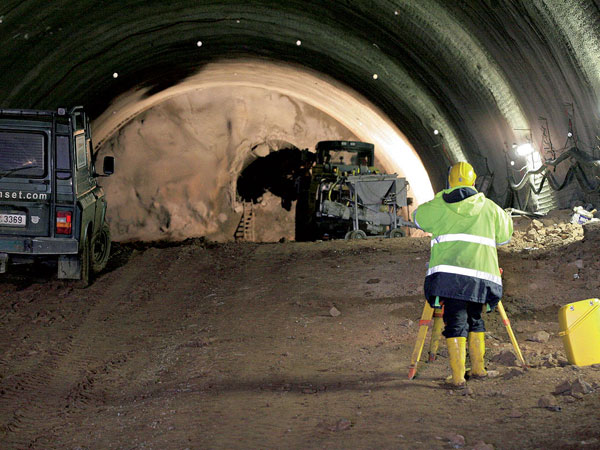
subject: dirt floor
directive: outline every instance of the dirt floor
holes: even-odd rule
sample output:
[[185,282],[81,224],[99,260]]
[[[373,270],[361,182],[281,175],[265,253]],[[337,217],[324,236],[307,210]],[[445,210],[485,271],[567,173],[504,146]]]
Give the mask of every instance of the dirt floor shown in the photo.
[[530,369],[518,369],[506,332],[496,312],[486,315],[489,368],[495,376],[483,381],[469,380],[467,389],[455,392],[442,383],[449,370],[445,343],[436,362],[421,364],[415,380],[406,379],[424,302],[422,284],[429,251],[428,238],[269,244],[212,244],[197,238],[177,245],[116,245],[108,269],[87,290],[53,278],[52,270],[37,266],[6,275],[0,284],[0,448],[88,449],[127,448],[179,449],[216,448],[424,448],[511,449],[534,448],[600,448],[600,366],[578,367],[568,364],[558,331],[557,310],[566,303],[600,296],[600,255],[597,239],[582,239],[581,227],[549,221],[534,223],[526,218],[518,221],[514,243],[499,252],[505,280],[505,306]]

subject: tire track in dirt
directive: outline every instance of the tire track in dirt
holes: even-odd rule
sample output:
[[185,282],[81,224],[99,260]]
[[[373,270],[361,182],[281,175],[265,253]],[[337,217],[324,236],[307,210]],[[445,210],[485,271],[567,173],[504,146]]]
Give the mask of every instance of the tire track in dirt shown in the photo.
[[[193,246],[168,249],[149,249],[145,254],[127,263],[128,269],[93,286],[96,300],[90,312],[72,334],[69,347],[60,353],[57,361],[53,361],[51,369],[37,376],[39,382],[32,384],[31,389],[39,390],[35,396],[38,403],[28,400],[26,407],[19,408],[9,425],[15,432],[7,436],[6,443],[17,448],[27,447],[40,448],[56,447],[62,439],[66,446],[71,443],[69,439],[74,424],[82,422],[88,414],[96,412],[105,405],[108,397],[110,409],[113,405],[115,392],[106,392],[103,377],[112,370],[118,371],[120,365],[127,361],[127,357],[151,345],[140,348],[139,337],[153,339],[158,336],[168,342],[178,333],[177,320],[191,301],[197,303],[199,286],[198,273],[205,273],[212,262],[206,254],[204,264],[190,264],[195,257]],[[159,349],[153,349],[149,365],[155,367],[155,358],[170,366],[172,345]],[[126,403],[135,398],[139,389],[144,389],[143,384],[126,385],[125,399],[120,391],[118,401]],[[134,331],[128,331],[128,321],[131,316],[136,322]],[[95,351],[96,345],[105,350],[105,355]],[[102,293],[103,288],[108,285],[108,292]],[[40,417],[45,425],[40,425]]]
[[[135,257],[125,266],[101,278],[91,287],[86,290],[86,301],[91,304],[90,310],[80,323],[72,327],[67,336],[63,336],[60,343],[61,349],[45,357],[38,366],[14,379],[2,381],[2,403],[8,404],[3,410],[12,409],[12,417],[0,426],[0,436],[6,448],[43,447],[53,446],[52,431],[71,415],[94,399],[94,367],[110,364],[110,359],[118,359],[119,355],[111,354],[107,355],[95,354],[95,343],[107,339],[116,339],[109,325],[117,314],[122,314],[115,305],[119,299],[130,298],[136,287],[142,286],[141,294],[161,280],[155,268],[164,266],[160,252],[147,251]],[[132,315],[143,306],[144,302],[129,302]],[[4,387],[6,381],[13,381]],[[10,360],[3,363],[10,364]]]
[[[144,306],[130,313],[139,317],[135,325],[138,338],[132,351],[143,352],[144,367],[137,366],[136,378],[128,382],[122,389],[111,386],[109,401],[102,410],[118,412],[135,410],[136,419],[130,426],[138,428],[153,427],[154,417],[165,401],[180,392],[180,375],[173,369],[180,354],[177,350],[185,347],[190,342],[186,333],[187,322],[195,320],[186,314],[189,309],[201,307],[206,296],[202,292],[210,281],[199,279],[198,275],[209,273],[214,261],[205,253],[199,258],[194,248],[185,248],[178,249],[163,249],[157,264],[162,267],[160,276],[149,284],[136,301]],[[89,416],[99,412],[98,406],[88,401],[79,401],[78,408],[70,409],[69,420],[63,420],[54,430],[54,439],[39,440],[36,444],[44,447],[49,444],[73,445],[73,440],[69,439],[73,432],[80,432],[73,424],[86,423]],[[130,441],[124,441],[114,438],[118,447],[130,445]],[[84,396],[94,395],[93,391],[83,391]],[[78,434],[76,439],[82,443],[82,434]],[[162,380],[159,384],[155,384],[158,377]],[[98,380],[98,385],[102,385],[103,380]],[[117,326],[124,328],[121,321]],[[119,343],[115,343],[115,348],[119,348]],[[103,446],[98,441],[94,445]],[[89,444],[89,438],[83,442]],[[163,265],[161,261],[169,261]],[[89,433],[95,432],[88,428]]]
[[[8,442],[7,437],[10,433],[16,433],[26,426],[28,414],[26,410],[32,408],[32,399],[46,388],[51,368],[56,367],[56,361],[68,352],[71,344],[72,334],[77,328],[72,326],[67,326],[59,330],[56,326],[56,331],[63,334],[62,340],[56,347],[60,346],[60,350],[54,349],[48,350],[46,355],[41,360],[29,365],[28,369],[22,372],[9,375],[0,380],[0,437],[4,442]],[[26,357],[21,354],[13,355],[33,331],[27,313],[23,312],[21,317],[16,318],[13,330],[7,332],[7,336],[19,343],[19,347],[14,347],[5,351],[3,356],[0,360],[0,366],[3,372],[7,372],[11,365],[20,366]],[[17,297],[16,303],[23,299]],[[77,311],[72,314],[77,314],[81,311]],[[20,335],[22,339],[15,338]]]

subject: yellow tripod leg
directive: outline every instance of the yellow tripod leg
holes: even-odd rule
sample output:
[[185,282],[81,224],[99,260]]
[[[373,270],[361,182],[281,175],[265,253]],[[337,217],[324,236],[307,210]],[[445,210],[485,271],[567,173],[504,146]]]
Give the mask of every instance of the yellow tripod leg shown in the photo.
[[497,305],[498,310],[501,316],[503,322],[507,330],[510,339],[514,349],[523,367],[526,367],[526,364],[514,334],[511,326],[510,321],[507,316],[505,310],[501,301]]
[[443,308],[441,309],[435,309],[433,315],[433,322],[432,333],[429,350],[429,362],[432,362],[436,360],[439,347],[440,341],[441,336],[444,325],[443,320]]
[[432,320],[433,313],[433,309],[426,300],[421,319],[419,322],[419,330],[416,343],[411,358],[411,362],[409,370],[408,379],[413,379],[416,374],[417,366],[419,360],[423,349],[427,333]]

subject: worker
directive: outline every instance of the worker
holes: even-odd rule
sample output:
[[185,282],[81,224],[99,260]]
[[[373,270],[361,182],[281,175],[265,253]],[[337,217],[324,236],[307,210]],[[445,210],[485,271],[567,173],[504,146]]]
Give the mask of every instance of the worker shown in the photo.
[[485,325],[482,316],[483,305],[487,305],[488,312],[493,310],[502,297],[502,282],[498,262],[496,246],[508,243],[512,235],[513,225],[510,215],[474,188],[476,175],[472,166],[464,161],[452,166],[448,176],[449,188],[438,193],[434,199],[419,206],[413,215],[414,222],[421,229],[432,234],[430,259],[423,289],[427,300],[434,309],[444,306],[443,318],[445,326],[443,333],[447,343],[452,374],[446,381],[455,386],[464,386],[467,337],[471,366],[471,376],[484,378],[487,374],[484,363],[485,345]]

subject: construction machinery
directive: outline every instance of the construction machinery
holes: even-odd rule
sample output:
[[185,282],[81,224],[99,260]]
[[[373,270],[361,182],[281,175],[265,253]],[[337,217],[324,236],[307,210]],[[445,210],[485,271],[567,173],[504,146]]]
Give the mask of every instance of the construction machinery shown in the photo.
[[297,179],[298,197],[296,208],[296,240],[301,241],[331,238],[362,239],[369,237],[400,237],[405,235],[402,227],[415,227],[414,223],[404,220],[401,210],[413,202],[407,195],[408,182],[396,174],[384,174],[374,167],[374,144],[355,141],[319,141],[316,147],[316,153],[305,151],[307,162],[305,173]]

